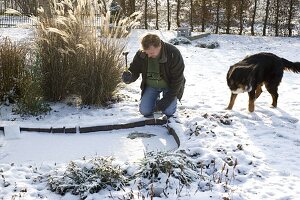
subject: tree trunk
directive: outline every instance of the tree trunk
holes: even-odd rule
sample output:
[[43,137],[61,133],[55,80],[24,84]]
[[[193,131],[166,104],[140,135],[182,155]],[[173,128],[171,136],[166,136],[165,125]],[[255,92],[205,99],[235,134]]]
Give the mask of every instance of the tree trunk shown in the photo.
[[193,8],[194,10],[193,5],[193,0],[190,0],[190,22],[191,30],[192,32],[194,27],[193,26]]
[[244,7],[244,0],[240,0],[240,5],[239,18],[240,24],[239,35],[241,35],[243,30],[243,21]]
[[177,0],[177,6],[176,19],[177,27],[180,27],[180,11],[181,1],[179,0]]
[[156,30],[160,29],[159,28],[158,23],[158,0],[155,0],[155,4],[156,14]]
[[288,33],[291,38],[292,34],[292,26],[291,22],[293,17],[294,10],[293,12],[294,0],[290,0],[290,2],[288,14]]
[[49,0],[39,0],[39,6],[43,7],[44,11],[44,14],[48,16],[51,16],[51,8]]
[[130,12],[129,10],[129,15],[133,14],[135,11],[135,0],[129,0],[129,8]]
[[170,20],[170,0],[167,0],[167,17],[168,29],[166,30],[170,30],[171,23]]
[[267,35],[266,34],[266,28],[269,16],[269,12],[270,0],[267,0],[265,12],[266,13],[265,16],[264,24],[263,29],[263,36]]
[[127,14],[126,4],[126,0],[120,0],[118,1],[122,9],[122,12],[126,17],[128,13]]
[[254,29],[255,21],[256,14],[257,8],[257,0],[254,0],[254,8],[252,17],[251,26],[251,35],[255,35]]
[[280,5],[279,0],[276,0],[276,4],[275,19],[275,36],[278,36],[279,34],[279,17]]
[[226,0],[226,6],[225,4],[226,12],[225,10],[226,16],[226,34],[229,34],[230,32],[230,28],[231,24],[232,12],[231,14],[232,10],[232,0]]
[[147,6],[148,8],[147,4],[147,0],[145,0],[144,14],[144,23],[145,29],[148,29],[147,18]]
[[206,14],[206,0],[202,0],[202,3],[201,8],[202,12],[201,19],[202,17],[201,22],[202,27],[201,30],[203,33],[205,31],[206,17],[207,17]]
[[218,34],[219,24],[219,20],[220,6],[221,0],[218,0],[217,3],[217,11],[216,16],[217,14],[216,19],[217,17],[216,22],[216,27],[215,34]]

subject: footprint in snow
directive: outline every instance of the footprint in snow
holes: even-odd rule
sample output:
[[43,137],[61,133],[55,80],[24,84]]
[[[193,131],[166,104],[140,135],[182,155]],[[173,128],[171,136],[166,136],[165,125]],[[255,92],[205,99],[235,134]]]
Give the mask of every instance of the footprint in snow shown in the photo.
[[289,122],[293,124],[296,124],[299,120],[297,118],[289,117],[278,117],[284,121]]

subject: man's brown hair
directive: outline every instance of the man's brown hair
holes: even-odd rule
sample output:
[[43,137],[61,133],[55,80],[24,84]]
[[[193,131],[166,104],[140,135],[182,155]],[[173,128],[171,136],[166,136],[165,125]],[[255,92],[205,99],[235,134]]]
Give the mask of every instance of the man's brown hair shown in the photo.
[[160,46],[161,42],[161,40],[158,35],[149,33],[147,34],[142,38],[141,43],[143,50],[145,50],[149,49],[150,46],[152,46],[156,48]]

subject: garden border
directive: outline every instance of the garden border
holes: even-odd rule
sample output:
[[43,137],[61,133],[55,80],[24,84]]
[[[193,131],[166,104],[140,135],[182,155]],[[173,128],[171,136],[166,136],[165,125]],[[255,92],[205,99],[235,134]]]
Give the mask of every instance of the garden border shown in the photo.
[[[24,131],[29,132],[39,132],[43,133],[62,134],[76,134],[77,132],[82,134],[87,133],[94,132],[107,131],[125,129],[140,127],[142,127],[148,125],[156,125],[165,126],[167,129],[169,134],[172,135],[178,146],[179,149],[180,145],[180,140],[174,128],[173,128],[169,125],[169,121],[165,119],[145,119],[147,120],[142,120],[134,122],[118,124],[109,125],[89,126],[83,127],[85,126],[79,127],[81,126],[71,127],[60,127],[40,128],[20,127],[20,132]],[[0,126],[0,131],[4,131],[4,126]]]

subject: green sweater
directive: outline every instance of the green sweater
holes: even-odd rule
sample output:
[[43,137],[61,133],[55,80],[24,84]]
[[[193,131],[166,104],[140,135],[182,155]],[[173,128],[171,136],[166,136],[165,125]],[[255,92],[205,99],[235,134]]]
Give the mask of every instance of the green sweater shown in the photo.
[[160,73],[159,58],[148,58],[148,67],[147,74],[146,85],[150,87],[157,88],[168,88],[168,84],[167,83],[162,77]]

